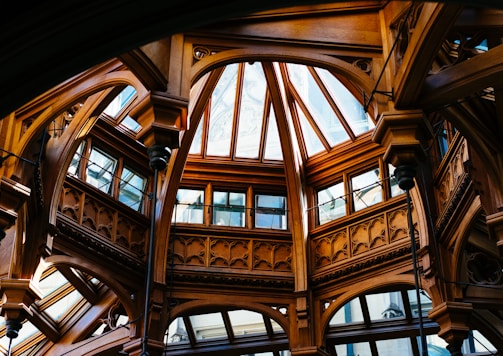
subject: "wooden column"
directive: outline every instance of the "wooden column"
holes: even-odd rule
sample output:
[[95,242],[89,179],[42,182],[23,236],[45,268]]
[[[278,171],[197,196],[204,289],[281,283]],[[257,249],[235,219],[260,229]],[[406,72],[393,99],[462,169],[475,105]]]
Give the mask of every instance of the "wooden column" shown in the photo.
[[159,236],[164,233],[158,231],[159,223],[158,219],[162,214],[156,206],[159,185],[158,178],[165,170],[169,162],[173,149],[179,149],[180,131],[186,129],[188,100],[183,98],[177,97],[164,92],[150,92],[130,113],[143,127],[143,131],[139,139],[143,142],[148,149],[150,160],[150,167],[154,170],[153,199],[153,205],[150,212],[152,221],[151,228],[151,235],[149,239],[149,251],[147,255],[146,291],[143,300],[145,304],[144,319],[141,338],[134,340],[124,347],[124,351],[132,355],[161,355],[164,345],[163,340],[166,326],[163,314],[164,308],[165,280],[158,276],[164,276],[164,271],[158,271],[165,267],[166,251],[160,247],[167,236]]

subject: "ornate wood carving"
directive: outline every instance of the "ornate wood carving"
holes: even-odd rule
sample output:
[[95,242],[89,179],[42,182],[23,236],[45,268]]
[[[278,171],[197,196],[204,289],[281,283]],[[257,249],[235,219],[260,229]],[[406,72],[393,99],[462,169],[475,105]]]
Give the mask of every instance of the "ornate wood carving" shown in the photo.
[[252,238],[248,239],[218,236],[195,236],[176,233],[178,234],[170,236],[173,240],[171,253],[174,265],[193,266],[203,266],[242,270],[245,269],[253,271],[273,271],[292,272],[292,244],[290,241],[260,240]]
[[132,211],[128,211],[117,202],[107,196],[100,194],[90,187],[89,188],[77,181],[73,182],[67,180],[63,188],[63,192],[61,196],[59,211],[77,224],[87,228],[98,236],[129,251],[135,255],[141,257],[145,255],[145,247],[149,229],[148,226],[149,222],[147,217]]
[[342,228],[329,232],[318,237],[313,238],[311,242],[311,250],[313,265],[312,267],[314,272],[329,267],[335,267],[339,262],[347,260],[364,253],[370,253],[383,246],[389,245],[408,238],[407,208],[404,204],[387,211],[380,212],[369,218],[363,220],[359,220]]

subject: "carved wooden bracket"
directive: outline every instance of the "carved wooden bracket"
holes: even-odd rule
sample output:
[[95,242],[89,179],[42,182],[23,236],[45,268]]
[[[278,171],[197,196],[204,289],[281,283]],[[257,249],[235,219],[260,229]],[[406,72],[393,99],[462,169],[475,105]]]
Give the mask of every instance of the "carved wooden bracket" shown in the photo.
[[7,229],[14,225],[18,215],[17,212],[21,207],[30,195],[30,189],[23,185],[5,177],[2,177],[0,181],[0,242],[2,239]]
[[431,309],[428,316],[439,324],[440,328],[438,335],[441,337],[449,344],[448,349],[450,350],[452,355],[456,354],[456,350],[461,348],[463,340],[467,338],[470,328],[467,324],[473,310],[472,304],[468,303],[447,301]]
[[0,292],[2,295],[2,301],[0,313],[5,319],[7,323],[7,327],[12,326],[14,330],[7,330],[9,337],[15,338],[22,325],[21,323],[27,316],[31,316],[32,312],[30,309],[30,305],[41,298],[41,292],[33,285],[29,279],[13,279],[7,278],[0,280]]
[[134,118],[140,123],[143,128],[139,138],[147,147],[154,145],[160,145],[172,149],[179,148],[179,131],[187,128],[187,116],[188,100],[184,98],[176,97],[170,95],[164,92],[150,92],[147,96],[140,100],[139,104],[131,110],[130,116]]
[[291,355],[294,356],[327,356],[330,354],[324,350],[319,348],[316,346],[307,346],[309,347],[292,348],[291,351]]
[[427,142],[433,135],[433,129],[420,110],[410,110],[406,111],[402,111],[386,112],[382,114],[378,122],[372,137],[373,141],[386,147],[384,159],[396,167],[403,165],[410,165],[415,166],[419,160],[423,159],[426,155]]

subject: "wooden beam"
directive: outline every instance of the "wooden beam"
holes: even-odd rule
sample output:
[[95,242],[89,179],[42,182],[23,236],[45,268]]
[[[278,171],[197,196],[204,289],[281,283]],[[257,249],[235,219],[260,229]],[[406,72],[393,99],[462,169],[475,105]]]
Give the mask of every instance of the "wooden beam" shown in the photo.
[[420,101],[420,105],[427,110],[431,110],[454,103],[459,99],[465,98],[472,95],[481,90],[490,87],[499,87],[503,85],[503,45],[500,45],[488,51],[451,67],[447,68],[439,73],[426,78]]
[[79,291],[90,304],[96,304],[98,301],[98,296],[96,292],[92,283],[85,279],[83,275],[74,271],[68,266],[62,265],[58,265],[57,268],[68,281]]

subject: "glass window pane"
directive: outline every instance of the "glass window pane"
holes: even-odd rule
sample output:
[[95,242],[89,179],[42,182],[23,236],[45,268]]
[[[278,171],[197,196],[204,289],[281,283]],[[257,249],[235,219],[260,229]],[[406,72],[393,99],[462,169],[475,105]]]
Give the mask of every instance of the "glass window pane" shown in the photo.
[[112,157],[104,152],[94,147],[93,146],[90,156],[89,160],[87,164],[86,175],[86,182],[94,186],[104,192],[110,194],[111,192],[113,177],[117,164],[117,160]]
[[325,150],[325,147],[309,122],[301,108],[296,103],[297,111],[302,132],[305,146],[308,156],[312,156],[316,154]]
[[136,133],[139,132],[142,126],[134,119],[128,115],[121,121],[120,125]]
[[197,341],[198,340],[204,340],[218,338],[228,338],[227,331],[226,331],[221,313],[211,313],[207,314],[197,315],[191,315],[189,318]]
[[215,191],[213,194],[213,224],[219,225],[243,227],[245,226],[245,202],[246,196],[244,193],[226,192],[221,192]]
[[337,356],[347,356],[364,355],[368,356],[372,355],[372,354],[369,343],[367,342],[359,342],[361,343],[348,344],[336,345],[335,347]]
[[474,352],[486,353],[493,352],[490,354],[496,354],[496,349],[494,345],[477,330],[470,331],[470,333],[468,338],[464,341],[462,348],[463,354],[476,353]]
[[[432,308],[432,305],[431,300],[425,291],[421,290],[420,293],[421,306],[422,316],[427,317],[429,310],[433,309]],[[410,305],[411,307],[412,316],[416,318],[419,316],[418,310],[416,290],[412,289],[407,291],[408,296]]]
[[288,63],[288,67],[291,79],[308,110],[325,137],[331,146],[335,145],[349,139],[349,137],[332,107],[311,74],[306,66]]
[[209,127],[207,147],[207,154],[217,156],[230,156],[231,139],[233,126],[234,109],[236,94],[237,74],[238,64],[231,64],[226,67],[212,94],[211,103],[211,110],[209,120]]
[[56,321],[58,321],[65,316],[67,312],[69,312],[83,297],[77,290],[73,290],[72,292],[61,298],[55,303],[50,306],[43,311]]
[[147,183],[147,179],[130,169],[126,167],[123,169],[119,186],[119,201],[120,201],[133,209],[137,211],[141,211],[143,204],[145,195],[144,191]]
[[338,79],[325,69],[320,68],[316,68],[317,73],[319,74],[332,96],[336,104],[351,128],[354,134],[357,136],[368,131],[375,127],[373,122],[364,110],[363,106],[346,87]]
[[318,192],[317,196],[318,200],[318,206],[319,224],[321,225],[338,218],[346,215],[346,202],[345,197],[344,186],[343,181],[332,186],[322,190]]
[[266,141],[265,146],[264,159],[271,160],[283,160],[281,145],[277,125],[275,114],[271,105],[269,112],[269,117],[267,130],[266,135]]
[[74,155],[73,156],[67,172],[72,175],[78,176],[80,172],[79,173],[80,164],[82,156],[85,146],[85,141],[82,141],[79,145]]
[[357,211],[375,204],[382,202],[382,187],[380,183],[380,170],[377,168],[372,170],[356,176],[351,179],[353,195],[354,210]]
[[174,343],[188,343],[189,341],[188,335],[187,333],[185,324],[182,317],[178,317],[172,322],[168,328],[167,332],[165,336],[165,344]]
[[358,297],[352,300],[348,303],[347,303],[336,312],[328,324],[331,326],[349,323],[363,322],[363,315],[360,301]]
[[45,297],[58,289],[68,282],[68,281],[58,270],[54,270],[52,273],[40,280],[38,287],[42,293],[42,296]]
[[287,229],[286,204],[286,197],[282,196],[262,195],[256,195],[255,218],[255,227],[261,228],[282,229]]
[[200,120],[200,121],[194,136],[189,152],[189,154],[194,154],[201,155],[202,140],[203,128],[204,118]]
[[397,196],[405,193],[405,191],[401,189],[398,185],[398,182],[394,174],[396,167],[392,166],[394,165],[388,164],[388,169],[390,177],[390,183],[391,197],[395,197]]
[[136,93],[135,87],[128,86],[122,90],[110,103],[104,111],[104,113],[114,118],[120,111],[133,97]]
[[179,189],[177,193],[177,202],[175,206],[174,219],[175,222],[187,223],[202,224],[204,216],[204,190],[188,189]]
[[367,303],[370,317],[371,321],[396,318],[404,318],[405,316],[404,308],[401,293],[402,292],[397,291],[393,292],[390,292],[374,294],[369,294],[365,296]]
[[[17,337],[12,339],[11,347],[13,348],[15,347],[36,334],[41,334],[38,328],[29,321],[24,321],[21,328],[18,333]],[[3,350],[8,350],[8,347],[10,340],[5,334],[0,340],[0,349],[3,348]]]
[[244,76],[239,117],[238,136],[237,138],[236,157],[253,158],[258,158],[261,138],[264,112],[264,105],[266,89],[266,84],[261,65],[258,61],[253,64],[245,64]]
[[413,355],[412,347],[411,343],[410,338],[397,338],[399,339],[380,340],[376,341],[376,345],[378,350],[379,355],[394,356]]
[[262,314],[251,311],[245,310],[234,310],[228,312],[229,318],[230,319],[234,335],[238,336],[242,335],[243,336],[255,334],[265,334],[266,330]]

